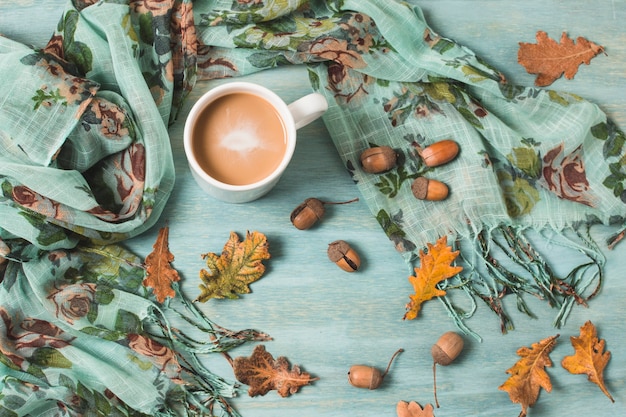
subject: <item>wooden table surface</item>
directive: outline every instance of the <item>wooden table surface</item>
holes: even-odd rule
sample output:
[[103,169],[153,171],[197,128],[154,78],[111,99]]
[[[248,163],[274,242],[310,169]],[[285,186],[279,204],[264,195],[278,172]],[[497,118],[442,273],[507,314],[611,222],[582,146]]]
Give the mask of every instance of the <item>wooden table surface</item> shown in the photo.
[[[407,280],[410,272],[363,202],[329,208],[325,220],[312,230],[298,231],[290,224],[289,213],[307,197],[344,201],[358,196],[358,191],[340,161],[321,119],[300,130],[296,155],[278,186],[267,196],[253,203],[231,205],[214,200],[202,193],[189,174],[183,151],[182,132],[186,113],[200,94],[218,83],[199,83],[178,122],[170,129],[177,179],[176,186],[157,227],[126,243],[140,256],[148,255],[160,225],[170,224],[170,248],[176,257],[174,265],[183,277],[183,292],[193,300],[198,294],[198,271],[205,266],[199,254],[220,251],[232,230],[243,236],[247,230],[257,230],[267,235],[272,256],[265,277],[251,285],[252,292],[236,300],[211,300],[199,307],[218,324],[232,329],[253,328],[269,333],[274,339],[264,344],[274,356],[283,356],[320,379],[289,398],[281,398],[273,391],[262,397],[249,398],[246,393],[232,401],[243,417],[394,416],[398,400],[433,403],[430,347],[443,332],[456,329],[439,301],[426,302],[418,320],[402,321],[411,287]],[[548,369],[553,385],[552,393],[542,392],[536,405],[530,411],[530,416],[626,416],[626,259],[626,242],[607,254],[606,279],[601,293],[587,308],[575,307],[565,327],[556,330],[551,324],[556,312],[540,302],[528,301],[539,318],[533,320],[517,313],[513,298],[506,303],[517,329],[503,336],[497,319],[483,304],[468,323],[482,338],[482,342],[466,336],[466,348],[456,363],[437,371],[440,407],[435,416],[517,416],[521,408],[497,388],[508,378],[504,371],[517,362],[516,349],[557,333],[562,336],[551,356],[556,365]],[[526,0],[410,0],[421,6],[430,25],[439,33],[465,44],[502,71],[512,83],[531,85],[534,79],[517,62],[518,42],[534,42],[535,33],[541,29],[557,40],[564,31],[573,37],[582,36],[604,46],[607,54],[596,57],[589,66],[582,66],[574,80],[559,79],[552,87],[578,94],[599,104],[624,131],[626,127],[626,0]],[[18,41],[43,46],[59,19],[64,2],[59,0],[0,0],[0,32]],[[569,374],[559,365],[562,357],[573,353],[568,337],[578,335],[579,328],[587,319],[594,322],[613,355],[604,376],[616,403],[612,403],[585,376]],[[246,78],[272,88],[288,102],[311,91],[304,67],[290,67],[256,74]],[[352,364],[366,364],[383,368],[397,348],[405,348],[379,390],[360,390],[348,385],[347,372]],[[326,245],[337,238],[352,242],[363,258],[363,269],[351,275],[340,270],[326,258]],[[205,358],[210,369],[231,380],[232,371],[221,355]],[[561,249],[547,244],[544,249],[558,271]],[[232,356],[249,355],[255,344],[246,344],[232,352]],[[601,227],[592,230],[602,247],[609,230]]]

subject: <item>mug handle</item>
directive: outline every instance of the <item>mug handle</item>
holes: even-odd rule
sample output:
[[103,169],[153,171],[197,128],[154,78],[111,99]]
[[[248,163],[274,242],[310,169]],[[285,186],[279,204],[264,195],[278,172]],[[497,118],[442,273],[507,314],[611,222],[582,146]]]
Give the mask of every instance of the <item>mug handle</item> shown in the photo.
[[287,106],[293,117],[296,130],[307,125],[322,116],[328,108],[328,104],[324,96],[319,93],[311,93],[295,101]]

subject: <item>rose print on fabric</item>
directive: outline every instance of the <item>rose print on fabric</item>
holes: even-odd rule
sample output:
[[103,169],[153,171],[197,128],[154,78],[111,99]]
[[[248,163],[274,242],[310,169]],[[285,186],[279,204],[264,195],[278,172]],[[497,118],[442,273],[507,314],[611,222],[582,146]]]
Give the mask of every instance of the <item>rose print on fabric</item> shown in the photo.
[[75,68],[74,73],[78,73],[83,76],[92,70],[93,62],[93,53],[89,47],[84,43],[76,40],[74,35],[81,16],[77,10],[70,10],[64,16],[59,23],[57,30],[64,35],[59,34],[55,35],[51,40],[45,51],[53,53],[54,55]]
[[542,187],[548,190],[559,198],[583,204],[589,206],[594,206],[594,197],[589,188],[589,184],[585,170],[581,145],[568,154],[564,154],[564,144],[562,143],[551,149],[542,157],[538,148],[541,144],[530,138],[526,138],[521,140],[525,146],[515,147],[507,156],[507,161],[511,165],[498,171],[498,177],[501,183],[509,214],[514,217],[530,213],[535,205],[541,199],[537,187]]
[[228,78],[235,77],[238,73],[239,70],[234,61],[223,57],[216,56],[215,52],[215,47],[198,44],[198,51],[197,64],[198,78],[209,80],[221,78]]
[[552,149],[543,157],[542,174],[539,183],[555,194],[560,198],[577,202],[590,206],[594,206],[593,197],[590,192],[589,185],[586,175],[582,152],[582,145],[579,146],[570,153],[566,155],[564,153],[564,143]]
[[60,34],[54,34],[50,39],[46,45],[41,51],[46,54],[52,55],[60,60],[64,61],[63,38]]
[[69,218],[69,214],[62,204],[42,195],[27,187],[22,185],[17,185],[12,188],[12,197],[15,202],[23,206],[48,218],[52,218],[60,220],[66,220]]
[[13,319],[6,309],[0,306],[0,336],[0,358],[4,364],[16,369],[22,369],[22,366],[26,360],[22,356],[17,353],[13,342],[16,338],[14,335],[14,326]]
[[99,87],[97,83],[70,74],[66,70],[61,62],[56,60],[52,55],[36,54],[32,54],[26,56],[21,60],[23,64],[37,66],[42,68],[48,73],[54,77],[55,85],[45,83],[35,90],[31,98],[34,103],[33,110],[37,110],[41,107],[51,107],[56,104],[63,106],[78,104],[85,106],[89,103],[89,99],[95,95]]
[[237,0],[237,4],[242,5],[262,5],[263,1],[264,0]]
[[127,136],[130,134],[126,113],[118,106],[106,100],[97,98],[92,101],[88,111],[91,112],[100,131],[103,136],[109,139],[114,139]]
[[312,56],[313,60],[332,61],[346,67],[356,69],[367,67],[362,55],[374,52],[369,49],[376,47],[383,50],[388,47],[385,40],[378,31],[374,22],[367,16],[357,13],[346,15],[337,23],[341,31],[330,36],[322,33],[321,29],[331,29],[320,20],[315,30],[310,30],[310,34],[316,36],[313,40],[304,43],[298,49]]
[[171,63],[175,86],[181,88],[181,95],[184,96],[192,89],[195,79],[195,70],[192,69],[196,65],[198,52],[198,40],[196,34],[192,4],[183,2],[177,2],[174,7],[173,13],[175,17],[171,22],[171,29],[174,34],[172,41],[172,58]]
[[134,0],[129,2],[129,5],[134,12],[140,14],[145,14],[150,13],[154,16],[162,16],[171,13],[171,0]]
[[56,317],[65,321],[71,324],[80,319],[87,316],[95,299],[97,284],[89,283],[81,283],[79,284],[73,284],[65,285],[50,294],[47,298],[53,302],[56,308],[55,313]]
[[365,74],[359,73],[352,71],[347,67],[339,63],[332,63],[327,66],[329,84],[327,87],[333,94],[336,101],[340,104],[348,104],[357,105],[367,98],[369,94],[368,90],[368,86],[375,83],[376,79]]
[[[91,177],[92,189],[98,193],[95,197],[102,203],[88,211],[92,214],[107,221],[114,221],[128,218],[133,216],[141,205],[145,181],[145,147],[141,144],[137,143],[130,146],[127,150],[111,156],[97,169],[93,171]],[[113,172],[112,177],[109,173]]]
[[128,336],[129,346],[132,350],[146,357],[162,372],[166,373],[171,378],[182,384],[180,377],[181,367],[176,357],[175,352],[171,349],[154,340],[139,334],[129,334]]
[[116,174],[117,182],[117,191],[126,209],[121,212],[124,214],[128,213],[130,214],[134,212],[139,204],[145,181],[145,147],[140,144],[135,144],[128,149],[128,152],[124,152],[120,158],[120,162],[121,170]]
[[310,43],[309,45],[308,52],[312,55],[320,58],[323,60],[329,60],[349,68],[354,68],[356,69],[365,67],[366,65],[358,50],[350,50],[348,41],[329,38],[324,38]]
[[0,356],[0,360],[8,366],[26,371],[34,364],[45,367],[50,366],[67,368],[71,367],[71,363],[58,350],[70,345],[75,338],[67,335],[64,331],[55,325],[46,321],[27,317],[11,316],[4,307],[0,307]]

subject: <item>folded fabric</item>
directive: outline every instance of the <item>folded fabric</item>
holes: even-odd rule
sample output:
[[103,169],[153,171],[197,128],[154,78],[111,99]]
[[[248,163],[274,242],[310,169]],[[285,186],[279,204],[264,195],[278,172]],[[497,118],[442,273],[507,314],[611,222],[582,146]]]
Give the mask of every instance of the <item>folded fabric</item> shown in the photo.
[[[323,119],[339,153],[368,206],[410,268],[419,264],[418,252],[442,236],[461,251],[466,273],[449,284],[470,300],[483,299],[501,318],[503,332],[513,326],[501,303],[502,295],[515,293],[521,310],[527,313],[522,294],[537,294],[560,309],[554,324],[561,324],[574,304],[596,295],[603,262],[602,253],[584,230],[593,223],[623,223],[626,214],[623,161],[625,136],[596,105],[568,93],[515,86],[466,48],[433,32],[418,7],[395,1],[354,0],[300,1],[190,1],[186,0],[80,1],[68,3],[53,38],[43,50],[35,50],[0,37],[0,73],[10,81],[0,84],[0,253],[1,257],[0,319],[0,411],[13,415],[81,415],[94,408],[107,415],[212,415],[238,415],[223,399],[234,394],[234,385],[204,369],[196,357],[264,336],[248,329],[235,337],[200,314],[181,296],[160,306],[141,285],[144,272],[138,259],[114,244],[152,227],[160,214],[175,182],[167,128],[196,80],[238,76],[283,65],[307,64],[312,88],[326,95],[331,106]],[[555,233],[551,238],[589,256],[588,264],[574,265],[567,276],[558,277],[526,238],[527,230]],[[392,147],[399,157],[395,167],[384,174],[367,174],[360,165],[359,156],[366,148],[383,145]],[[452,139],[460,145],[460,156],[444,166],[427,168],[417,150],[442,139]],[[416,199],[411,190],[413,180],[423,175],[449,184],[449,198],[435,202]],[[170,317],[183,314],[193,331],[209,332],[216,341],[206,346],[167,325]],[[442,300],[459,327],[470,333],[452,290]],[[512,260],[523,272],[515,272],[492,260],[501,256]]]

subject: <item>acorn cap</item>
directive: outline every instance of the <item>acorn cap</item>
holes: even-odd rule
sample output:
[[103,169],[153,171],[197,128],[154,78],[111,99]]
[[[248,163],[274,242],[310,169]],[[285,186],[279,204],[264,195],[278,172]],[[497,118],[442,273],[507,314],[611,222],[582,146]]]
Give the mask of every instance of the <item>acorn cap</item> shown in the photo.
[[319,219],[320,218],[324,215],[325,211],[324,203],[320,200],[316,198],[307,198],[304,202],[307,206],[311,208]]
[[464,346],[464,340],[460,335],[451,331],[443,334],[439,339],[436,344],[433,345],[431,349],[431,354],[435,363],[444,366],[448,365],[458,357]]
[[453,360],[453,358],[450,358],[447,353],[442,350],[439,346],[435,344],[435,345],[432,346],[431,350],[431,354],[435,362],[440,365],[445,366],[449,365]]
[[342,240],[338,240],[329,244],[327,252],[329,258],[332,262],[336,262],[342,259],[346,253],[351,249],[350,245],[346,242]]
[[417,177],[413,182],[411,186],[411,190],[414,196],[418,199],[422,200],[426,199],[428,192],[428,187],[429,179],[422,177]]

